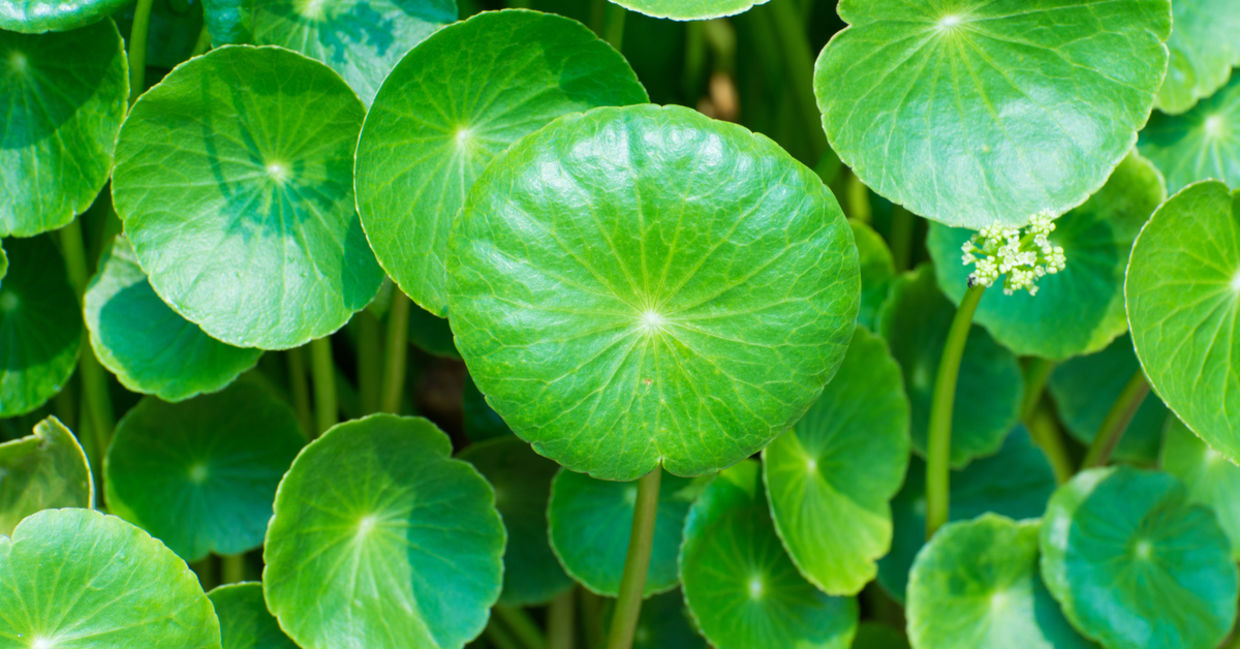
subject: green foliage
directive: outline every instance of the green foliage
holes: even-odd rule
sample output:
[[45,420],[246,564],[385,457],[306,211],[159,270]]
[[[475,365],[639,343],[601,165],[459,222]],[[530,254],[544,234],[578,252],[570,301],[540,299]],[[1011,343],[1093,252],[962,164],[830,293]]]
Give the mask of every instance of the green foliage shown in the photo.
[[267,610],[261,585],[257,583],[244,583],[221,586],[207,593],[219,619],[222,639],[222,649],[297,649],[296,645],[283,634],[276,621]]
[[15,527],[27,516],[42,510],[69,507],[92,508],[95,502],[93,480],[85,453],[71,432],[56,417],[48,417],[34,426],[32,435],[0,444],[0,535],[11,536]]

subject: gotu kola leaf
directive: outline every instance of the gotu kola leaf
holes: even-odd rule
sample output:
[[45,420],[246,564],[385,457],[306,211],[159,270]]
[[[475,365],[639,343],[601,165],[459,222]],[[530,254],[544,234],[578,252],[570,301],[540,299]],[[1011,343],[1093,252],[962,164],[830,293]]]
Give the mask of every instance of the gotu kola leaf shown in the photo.
[[382,279],[354,210],[350,168],[364,108],[344,82],[326,66],[285,49],[270,47],[226,46],[182,64],[138,100],[119,134],[112,190],[115,207],[138,260],[155,292],[171,307],[214,338],[236,346],[278,349],[293,347],[335,331],[375,296]]
[[1230,539],[1233,559],[1240,558],[1240,500],[1235,497],[1240,491],[1240,467],[1224,458],[1222,454],[1210,448],[1190,431],[1176,417],[1168,417],[1166,424],[1166,433],[1160,457],[1161,469],[1185,482],[1190,500],[1210,507],[1214,512],[1222,529]]
[[1176,0],[1172,3],[1173,13],[1173,29],[1167,43],[1170,54],[1168,71],[1156,99],[1156,107],[1165,113],[1178,114],[1190,109],[1199,99],[1209,96],[1226,83],[1233,67],[1240,64],[1240,44],[1233,36],[1240,31],[1240,4],[1235,0]]
[[676,475],[698,475],[735,463],[765,445],[804,414],[839,365],[854,327],[860,286],[851,232],[835,200],[817,177],[765,137],[682,108],[647,106],[596,109],[560,119],[514,145],[482,174],[454,226],[449,262],[451,323],[460,352],[480,390],[518,436],[567,468],[607,479],[632,480],[661,465]]
[[10,537],[0,536],[0,622],[0,634],[7,646],[37,649],[115,649],[119,647],[176,647],[180,649],[221,649],[218,620],[194,573],[173,552],[138,528],[118,518],[85,509],[58,509],[41,511],[23,520]]
[[180,401],[204,392],[214,392],[228,385],[240,374],[254,366],[262,352],[258,349],[233,347],[207,336],[198,326],[186,320],[165,304],[152,289],[136,259],[127,238],[117,237],[101,258],[99,271],[91,280],[84,297],[84,314],[92,348],[102,364],[115,374],[124,386],[133,391],[156,395],[166,401]]
[[1176,192],[1188,185],[1201,180],[1212,179],[1221,180],[1232,186],[1240,185],[1240,72],[1236,72],[1225,86],[1213,95],[1201,101],[1191,110],[1181,115],[1170,116],[1155,114],[1141,134],[1139,150],[1158,166],[1165,175],[1170,191]]
[[222,637],[222,649],[298,649],[296,645],[282,632],[276,620],[270,613],[264,600],[262,586],[258,583],[249,582],[219,586],[207,594],[218,616]]
[[1133,247],[1124,289],[1135,352],[1155,392],[1178,417],[1208,444],[1235,462],[1240,456],[1240,346],[1236,342],[1240,326],[1240,191],[1232,192],[1221,182],[1207,181],[1186,187],[1161,206],[1143,228]]
[[0,536],[10,535],[22,519],[40,510],[67,507],[94,507],[94,492],[93,477],[84,451],[72,433],[56,417],[48,417],[34,426],[33,435],[0,444]]
[[1020,0],[917,2],[898,0],[841,0],[837,11],[849,27],[835,35],[822,52],[815,69],[815,87],[826,133],[833,149],[869,187],[911,211],[946,225],[978,229],[996,222],[1020,226],[1042,210],[1062,214],[1097,190],[1135,143],[1137,131],[1145,124],[1168,63],[1165,41],[1171,30],[1170,0],[1103,2],[1088,0]]
[[724,17],[742,13],[757,5],[764,4],[770,0],[610,0],[614,3],[636,12],[658,18],[668,18],[676,20],[701,20]]
[[362,223],[379,261],[405,293],[431,313],[444,317],[447,306],[446,260],[450,228],[475,180],[493,159],[514,142],[559,116],[597,106],[646,102],[645,91],[621,55],[579,23],[563,17],[522,10],[483,13],[441,30],[409,52],[385,81],[367,118],[359,141],[356,167],[358,202]]
[[506,534],[489,485],[468,463],[450,458],[451,443],[429,420],[381,414],[337,425],[302,451],[280,485],[265,547],[264,591],[268,605],[290,637],[305,649],[457,649],[480,633],[501,591],[502,556]]
[[[0,202],[0,236],[29,236],[62,227],[90,205],[108,178],[117,131],[125,114],[129,92],[126,60],[120,35],[110,18],[72,32],[36,35],[0,31],[0,122],[6,126],[0,132],[0,183],[6,195]],[[11,2],[0,0],[0,15]],[[48,1],[33,4],[53,6]]]
[[58,32],[85,27],[93,23],[106,22],[106,18],[131,0],[0,0],[0,30],[29,33]]

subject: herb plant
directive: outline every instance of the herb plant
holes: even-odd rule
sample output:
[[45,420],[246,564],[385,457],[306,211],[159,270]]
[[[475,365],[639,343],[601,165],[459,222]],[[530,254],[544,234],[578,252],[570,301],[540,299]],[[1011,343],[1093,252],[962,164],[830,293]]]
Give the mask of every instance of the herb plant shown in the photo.
[[0,0],[0,649],[500,649],[1189,648],[1240,647],[1240,93],[1240,0]]

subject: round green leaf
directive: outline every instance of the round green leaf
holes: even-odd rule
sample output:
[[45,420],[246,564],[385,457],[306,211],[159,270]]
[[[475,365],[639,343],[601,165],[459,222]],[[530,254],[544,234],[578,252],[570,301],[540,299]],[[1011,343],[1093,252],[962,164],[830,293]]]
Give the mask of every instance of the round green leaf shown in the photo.
[[909,406],[900,371],[882,339],[858,327],[839,371],[809,412],[790,430],[771,443],[763,452],[764,475],[775,527],[791,559],[810,582],[829,594],[856,594],[877,574],[876,560],[889,550],[893,531],[889,502],[900,489],[909,460]]
[[[896,279],[878,316],[879,330],[890,346],[892,355],[900,363],[911,406],[913,448],[924,456],[929,414],[937,369],[955,308],[936,286],[933,267],[924,265]],[[999,345],[979,325],[973,325],[970,330],[961,362],[953,412],[950,461],[953,468],[960,468],[974,458],[993,454],[999,449],[1005,436],[1017,423],[1023,387],[1020,368],[1012,352]]]
[[0,536],[10,535],[23,518],[41,510],[64,507],[94,507],[94,490],[93,479],[86,455],[75,437],[57,418],[49,416],[34,426],[33,435],[0,444]]
[[896,276],[892,255],[881,236],[865,223],[850,219],[849,221],[858,251],[861,283],[861,297],[858,324],[872,329],[876,327],[878,312],[887,297],[890,286]]
[[380,414],[335,426],[303,450],[279,486],[265,548],[264,588],[268,605],[286,632],[303,648],[430,649],[459,648],[482,631],[490,608],[500,595],[505,531],[489,485],[469,464],[450,458],[451,443],[429,420]]
[[1019,0],[922,2],[899,0],[841,0],[837,12],[851,26],[835,35],[817,60],[814,83],[826,133],[834,151],[870,188],[915,213],[947,225],[977,229],[994,222],[1023,226],[1034,214],[1048,209],[1058,215],[1093,195],[1135,143],[1137,131],[1145,124],[1168,62],[1165,41],[1171,30],[1170,1]]
[[1134,244],[1125,287],[1128,314],[1136,353],[1152,386],[1170,410],[1213,448],[1235,462],[1240,456],[1240,347],[1237,343],[1240,325],[1240,190],[1231,193],[1221,182],[1211,181],[1191,185],[1171,198],[1151,217]]
[[[600,480],[562,469],[553,480],[548,510],[549,532],[551,547],[569,575],[595,593],[614,597],[618,594],[630,537],[637,493],[637,484]],[[678,582],[677,555],[681,544],[684,521],[690,505],[700,491],[700,483],[666,474],[661,477],[651,558],[644,587],[645,596],[673,589]]]
[[772,524],[757,462],[745,461],[719,474],[691,507],[685,526],[685,538],[679,557],[684,594],[691,616],[710,644],[718,649],[752,649],[758,647],[796,647],[800,649],[842,649],[850,647],[859,617],[855,599],[827,596],[803,578],[785,552]]
[[1170,191],[1175,192],[1197,181],[1209,179],[1221,180],[1231,185],[1240,185],[1240,73],[1232,75],[1231,80],[1215,94],[1201,101],[1191,110],[1181,115],[1169,116],[1155,113],[1147,127],[1142,131],[1139,146],[1140,152],[1156,164],[1165,176]]
[[[71,30],[97,23],[127,4],[130,0],[0,0],[0,30],[30,33]],[[83,57],[79,61],[90,61],[89,57]]]
[[59,392],[72,374],[77,361],[82,335],[82,321],[77,300],[66,276],[64,263],[57,249],[44,236],[33,239],[11,239],[6,242],[11,268],[0,287],[0,417],[9,417],[32,411]]
[[115,649],[119,647],[175,647],[179,649],[220,649],[220,628],[215,614],[194,573],[160,542],[121,519],[85,509],[61,509],[38,512],[19,523],[11,538],[0,536],[0,622],[0,638],[5,639],[5,646],[38,649]]
[[260,546],[264,537],[277,485],[305,440],[293,411],[256,381],[242,380],[221,392],[172,405],[148,396],[119,420],[104,466],[109,509],[152,533],[189,562],[213,552],[224,555],[237,554]]
[[1093,645],[1078,635],[1061,613],[1038,573],[1038,521],[1017,522],[991,513],[971,521],[953,523],[941,529],[919,553],[909,581],[907,617],[911,644],[918,649],[945,649],[969,645],[979,647],[1020,647],[1030,649],[1087,649]]
[[248,43],[252,37],[252,15],[254,0],[202,0],[204,20],[214,46],[218,47],[228,44],[239,44]]
[[[1057,360],[1097,351],[1128,330],[1123,297],[1123,279],[1132,243],[1144,223],[1167,195],[1160,173],[1148,161],[1133,154],[1120,163],[1105,186],[1081,206],[1056,219],[1051,241],[1063,247],[1068,261],[1064,271],[1039,279],[1037,296],[1021,291],[1009,296],[996,288],[985,293],[973,318],[1001,344],[1016,353]],[[934,261],[939,287],[958,305],[967,289],[971,268],[961,264],[961,247],[975,232],[932,223],[926,245]]]
[[458,457],[471,463],[488,480],[495,492],[495,505],[503,519],[508,536],[504,557],[504,585],[499,602],[508,605],[525,605],[546,603],[572,586],[573,582],[565,573],[550,546],[548,527],[548,501],[557,466],[532,452],[526,443],[510,435],[473,444],[465,449]]
[[1048,504],[1041,531],[1041,572],[1047,586],[1077,629],[1111,649],[1214,648],[1225,638],[1237,614],[1237,573],[1227,538],[1209,508],[1189,503],[1186,488],[1172,476],[1125,467],[1112,467],[1081,472],[1058,489]]
[[633,649],[708,649],[705,641],[692,626],[682,593],[678,591],[671,591],[666,593],[655,595],[643,602],[640,615],[634,635]]
[[[1101,352],[1072,359],[1055,368],[1046,386],[1056,406],[1060,419],[1069,433],[1087,447],[1096,435],[1110,409],[1140,366],[1133,351],[1131,338],[1126,334],[1117,339]],[[1130,422],[1113,454],[1116,459],[1139,463],[1152,464],[1158,455],[1163,429],[1168,414],[1159,397],[1151,392],[1145,398]]]
[[151,288],[126,238],[118,237],[100,261],[100,269],[91,281],[85,296],[85,319],[92,346],[101,363],[114,373],[125,387],[133,391],[156,395],[167,401],[179,401],[202,393],[220,390],[255,365],[262,352],[258,349],[232,347],[207,336],[198,326],[184,319],[164,303]]
[[115,207],[138,259],[156,293],[175,310],[216,339],[237,346],[270,349],[290,348],[333,332],[373,298],[383,280],[354,212],[350,168],[364,107],[335,73],[320,64],[283,49],[227,46],[179,66],[134,105],[119,134],[112,191]]
[[264,598],[261,584],[250,582],[220,586],[211,591],[208,595],[218,617],[222,636],[222,649],[299,649],[281,630],[275,618],[269,613]]
[[[4,187],[5,199],[0,201],[0,236],[30,236],[64,226],[92,203],[108,178],[116,134],[125,115],[129,91],[127,65],[121,37],[112,20],[105,20],[69,33],[31,35],[2,31],[13,27],[0,24],[0,123],[6,125],[0,133],[0,187]],[[13,4],[12,0],[0,0],[0,18]],[[68,3],[34,2],[38,5],[57,6]]]
[[1210,507],[1214,512],[1220,525],[1231,541],[1233,559],[1240,559],[1240,498],[1235,497],[1240,493],[1240,468],[1209,447],[1193,434],[1175,416],[1167,419],[1166,435],[1161,454],[1161,466],[1164,471],[1178,478],[1187,485],[1189,500]]
[[858,262],[850,231],[833,196],[810,171],[765,137],[683,108],[647,106],[599,109],[565,117],[517,143],[483,173],[454,227],[450,260],[452,323],[458,348],[483,395],[518,435],[567,468],[609,479],[633,480],[661,465],[677,475],[698,475],[733,464],[761,448],[804,414],[840,363],[855,325],[859,299]]
[[297,0],[263,0],[246,5],[248,40],[256,44],[288,47],[325,63],[339,73],[366,103],[370,103],[384,79],[403,55],[441,26],[457,19],[456,0],[336,0],[329,2]]
[[445,316],[448,298],[445,267],[450,229],[470,189],[485,167],[508,146],[558,116],[598,106],[645,102],[646,93],[621,55],[578,22],[550,14],[515,10],[483,13],[439,31],[406,55],[385,81],[366,120],[358,147],[356,187],[362,222],[379,261],[405,293],[434,315]]
[[1209,96],[1226,83],[1233,66],[1240,65],[1240,45],[1234,35],[1240,32],[1240,6],[1233,0],[1176,0],[1172,3],[1173,13],[1173,29],[1167,43],[1171,55],[1167,73],[1154,105],[1167,114],[1181,113],[1192,107],[1199,99]]
[[[976,461],[950,475],[950,519],[954,521],[968,520],[987,512],[992,512],[1015,519],[1035,518],[1040,516],[1056,486],[1054,473],[1041,450],[1033,444],[1029,434],[1019,427],[1010,433],[997,454]],[[891,504],[894,527],[891,551],[879,561],[878,581],[887,592],[898,601],[904,601],[910,569],[919,550],[925,542],[925,463],[914,456],[903,487]]]
[[[9,263],[7,255],[1,245],[0,248],[0,280],[3,280],[7,273]],[[2,240],[0,240],[0,244],[3,244]]]
[[614,3],[636,12],[659,18],[669,18],[675,20],[701,20],[724,17],[742,13],[757,5],[764,4],[770,0],[610,0]]

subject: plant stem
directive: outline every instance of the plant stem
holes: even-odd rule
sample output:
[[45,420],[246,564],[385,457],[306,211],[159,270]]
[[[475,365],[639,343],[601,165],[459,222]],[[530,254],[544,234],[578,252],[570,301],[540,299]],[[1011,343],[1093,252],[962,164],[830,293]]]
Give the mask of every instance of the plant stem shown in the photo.
[[1064,446],[1062,434],[1054,416],[1044,400],[1036,404],[1032,411],[1025,416],[1022,420],[1029,430],[1034,442],[1041,448],[1053,470],[1058,484],[1064,484],[1073,475],[1073,464]]
[[928,540],[948,520],[949,503],[951,428],[958,374],[974,313],[986,287],[979,284],[970,287],[964,295],[949,328],[937,371],[928,423],[926,485],[926,536]]
[[380,406],[381,411],[395,414],[399,414],[403,396],[408,352],[408,326],[410,311],[412,304],[408,297],[397,290],[394,294],[390,309],[386,341],[386,360],[383,376],[383,385]]
[[145,88],[145,81],[147,42],[153,0],[137,0],[134,10],[134,14],[129,41],[128,59],[130,70],[130,101],[131,105],[141,95]]
[[239,583],[245,580],[245,555],[244,553],[233,555],[221,555],[220,559],[221,571],[221,584]]
[[645,583],[651,555],[662,469],[657,467],[638,481],[638,489],[628,548],[620,586],[606,646],[607,649],[631,649],[642,603]]
[[782,47],[784,66],[787,73],[785,79],[794,97],[797,110],[802,120],[802,136],[808,140],[814,162],[819,159],[828,148],[813,87],[814,65],[805,21],[794,0],[773,0],[765,10],[770,12],[771,27],[774,31],[775,39]]
[[1150,390],[1150,386],[1142,370],[1138,369],[1124,388],[1106,416],[1094,438],[1081,466],[1082,470],[1106,465],[1131,420]]
[[363,309],[357,316],[357,335],[358,387],[360,408],[364,415],[379,411],[382,379],[382,358],[380,321],[369,309]]
[[914,233],[915,223],[912,213],[898,205],[893,205],[891,216],[890,238],[889,242],[896,272],[902,272],[910,267],[912,256],[912,244]]
[[[92,471],[95,475],[97,488],[102,489],[102,466],[110,441],[115,421],[106,376],[95,355],[87,333],[83,330],[79,360],[79,373],[83,406],[90,418],[92,434],[87,445]],[[75,219],[59,231],[67,273],[81,305],[87,285],[89,273],[80,219]]]
[[867,224],[872,223],[872,211],[869,199],[869,190],[850,169],[844,185],[845,197],[845,203],[848,217]]
[[335,375],[329,335],[309,342],[315,398],[315,413],[316,421],[315,436],[320,435],[336,423],[338,419],[338,408]]
[[211,39],[209,31],[205,23],[190,54],[191,57],[200,55],[211,49]]
[[521,608],[499,604],[495,606],[493,610],[512,632],[522,645],[528,649],[546,649],[547,642],[542,632],[534,621]]
[[303,430],[307,435],[312,437],[314,432],[314,423],[311,416],[309,390],[307,375],[306,363],[302,348],[292,348],[285,352],[287,361],[290,392],[294,407]]
[[584,588],[577,588],[579,599],[584,640],[587,646],[592,648],[600,646],[603,642],[602,597]]
[[1039,404],[1050,376],[1056,365],[1054,361],[1036,357],[1031,359],[1025,368],[1024,375],[1024,390],[1020,412],[1022,420],[1027,419]]
[[576,600],[574,590],[570,589],[553,599],[548,608],[547,618],[548,636],[548,649],[575,649],[575,631],[574,624]]
[[605,7],[602,28],[602,38],[618,51],[622,50],[625,22],[627,11],[624,7],[609,2]]

